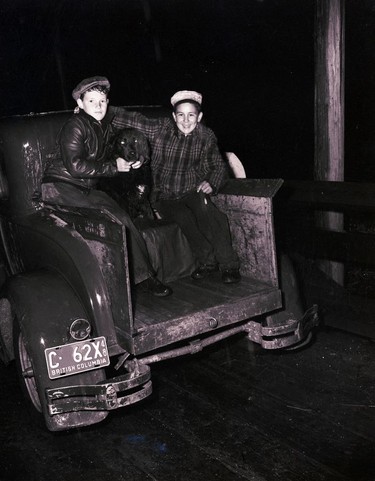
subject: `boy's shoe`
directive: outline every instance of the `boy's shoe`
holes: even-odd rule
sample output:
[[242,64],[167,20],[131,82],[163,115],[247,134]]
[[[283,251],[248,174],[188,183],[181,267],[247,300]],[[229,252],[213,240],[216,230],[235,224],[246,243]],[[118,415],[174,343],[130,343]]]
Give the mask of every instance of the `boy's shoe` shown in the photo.
[[241,280],[241,276],[239,272],[239,269],[226,269],[222,271],[222,279],[223,283],[229,284],[233,283],[237,283]]
[[193,279],[197,280],[205,278],[218,269],[218,266],[215,264],[202,264],[190,275]]
[[173,291],[172,290],[171,288],[163,284],[155,277],[149,277],[149,278],[145,280],[139,284],[142,290],[152,293],[154,296],[161,297],[165,297],[171,295]]

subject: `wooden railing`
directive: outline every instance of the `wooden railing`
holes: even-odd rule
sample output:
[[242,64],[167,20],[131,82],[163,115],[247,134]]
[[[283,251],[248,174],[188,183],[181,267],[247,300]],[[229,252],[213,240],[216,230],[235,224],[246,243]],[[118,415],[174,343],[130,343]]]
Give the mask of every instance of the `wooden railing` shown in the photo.
[[[351,227],[356,216],[367,217],[367,219],[375,218],[375,184],[365,183],[316,181],[286,181],[280,192],[280,196],[276,201],[275,214],[276,222],[288,252],[297,252],[314,259],[324,259],[346,263],[347,262],[363,264],[370,266],[375,266],[375,225],[370,224],[361,232]],[[315,216],[317,211],[344,212],[344,231],[337,232],[316,227]]]

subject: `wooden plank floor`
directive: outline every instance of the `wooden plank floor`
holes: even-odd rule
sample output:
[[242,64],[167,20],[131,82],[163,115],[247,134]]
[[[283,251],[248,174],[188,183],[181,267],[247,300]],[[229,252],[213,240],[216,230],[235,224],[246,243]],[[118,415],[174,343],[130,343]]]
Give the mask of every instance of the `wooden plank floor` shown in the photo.
[[[243,277],[240,283],[229,285],[221,283],[220,273],[216,272],[206,279],[196,281],[188,277],[173,282],[169,285],[173,288],[173,295],[166,298],[156,298],[146,293],[139,291],[136,296],[136,302],[134,308],[134,322],[136,329],[149,325],[162,323],[166,321],[182,317],[217,306],[228,308],[237,304],[240,305],[247,302],[249,298],[257,299],[257,297],[266,296],[274,297],[275,288],[260,281],[247,277]],[[268,310],[272,307],[269,305]]]
[[375,346],[373,341],[334,329],[320,328],[312,345],[298,351],[265,351],[241,337],[225,341],[198,354],[152,366],[153,395],[138,405],[112,412],[105,421],[92,427],[54,434],[35,424],[25,409],[12,367],[0,366],[1,399],[0,404],[1,427],[0,434],[0,481],[7,481],[142,481],[146,480],[161,481],[331,481],[336,480],[375,481]]

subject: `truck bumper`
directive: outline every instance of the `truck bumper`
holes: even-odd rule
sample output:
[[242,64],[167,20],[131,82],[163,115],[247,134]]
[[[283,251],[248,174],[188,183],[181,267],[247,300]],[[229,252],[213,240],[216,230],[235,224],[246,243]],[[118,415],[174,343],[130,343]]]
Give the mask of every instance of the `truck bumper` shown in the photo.
[[146,365],[137,365],[136,368],[129,373],[103,381],[93,385],[76,385],[61,387],[54,389],[48,388],[45,392],[50,416],[71,412],[82,411],[107,411],[112,410],[138,402],[147,397],[152,393],[152,384],[150,380],[150,368]]
[[319,324],[318,305],[313,305],[306,311],[300,319],[289,318],[287,311],[282,312],[280,316],[269,316],[266,321],[266,325],[263,325],[255,330],[249,329],[248,334],[249,338],[255,342],[258,342],[265,349],[295,348],[300,347],[308,342],[311,338],[311,330]]

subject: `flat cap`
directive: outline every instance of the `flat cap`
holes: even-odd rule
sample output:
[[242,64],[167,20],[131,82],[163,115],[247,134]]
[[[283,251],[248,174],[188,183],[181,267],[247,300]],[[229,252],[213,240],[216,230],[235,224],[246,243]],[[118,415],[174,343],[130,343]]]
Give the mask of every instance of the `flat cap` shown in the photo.
[[94,76],[96,77],[91,77],[83,80],[76,86],[72,92],[72,96],[74,100],[78,100],[83,93],[92,88],[96,86],[103,86],[108,88],[109,91],[110,87],[110,83],[106,77],[100,76]]
[[171,98],[171,103],[173,107],[177,103],[185,100],[187,101],[191,100],[201,105],[202,101],[202,95],[195,91],[183,90],[175,93]]

